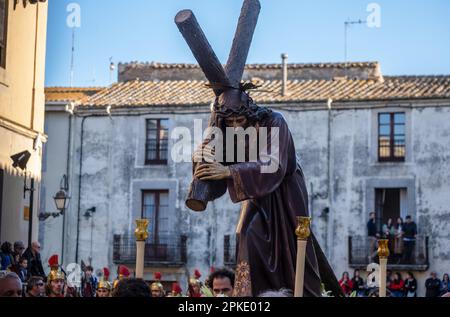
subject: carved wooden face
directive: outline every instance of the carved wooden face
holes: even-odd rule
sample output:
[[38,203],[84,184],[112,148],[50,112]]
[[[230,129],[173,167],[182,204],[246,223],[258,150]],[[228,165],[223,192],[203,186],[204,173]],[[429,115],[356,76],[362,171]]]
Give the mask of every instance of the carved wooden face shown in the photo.
[[248,126],[248,120],[245,116],[241,115],[242,116],[231,116],[227,118],[224,119],[225,125],[228,127],[239,128],[239,127],[243,128],[247,128]]

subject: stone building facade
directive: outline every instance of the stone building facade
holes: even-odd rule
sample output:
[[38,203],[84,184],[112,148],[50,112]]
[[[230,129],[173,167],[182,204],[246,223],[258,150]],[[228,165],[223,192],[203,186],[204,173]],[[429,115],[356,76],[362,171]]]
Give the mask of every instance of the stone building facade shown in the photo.
[[[337,275],[354,268],[366,269],[367,263],[366,225],[369,211],[376,211],[379,228],[389,218],[412,216],[419,230],[413,264],[390,262],[391,270],[414,271],[419,281],[419,294],[424,295],[424,281],[430,269],[442,273],[450,271],[450,252],[448,230],[450,219],[450,173],[446,167],[450,154],[450,76],[382,76],[379,63],[321,64],[288,64],[288,81],[283,83],[283,65],[248,65],[244,77],[262,86],[251,94],[256,103],[282,113],[290,126],[308,185],[313,228]],[[170,136],[176,127],[185,127],[194,135],[194,119],[201,119],[206,127],[213,97],[195,65],[130,63],[119,66],[119,82],[81,101],[74,111],[73,134],[74,156],[70,179],[71,203],[66,218],[65,263],[90,259],[95,267],[124,265],[134,266],[134,218],[149,217],[152,224],[146,251],[146,278],[151,280],[151,272],[162,271],[165,281],[186,280],[196,267],[206,274],[211,266],[233,265],[235,230],[239,213],[239,205],[233,205],[227,196],[210,204],[204,213],[195,213],[187,209],[184,202],[192,175],[192,163],[175,163],[170,154],[177,139]],[[94,207],[92,218],[82,216]],[[44,239],[51,239],[50,231]]]
[[[41,175],[42,144],[46,142],[46,137],[44,133],[44,108],[45,104],[44,91],[45,56],[47,20],[47,2],[37,2],[33,4],[27,1],[0,0],[0,241],[5,242],[23,241],[26,245],[29,240],[38,240],[38,222],[37,211],[39,203],[39,190]],[[26,151],[30,154],[25,170],[14,166],[11,157]],[[24,191],[24,181],[29,190]]]

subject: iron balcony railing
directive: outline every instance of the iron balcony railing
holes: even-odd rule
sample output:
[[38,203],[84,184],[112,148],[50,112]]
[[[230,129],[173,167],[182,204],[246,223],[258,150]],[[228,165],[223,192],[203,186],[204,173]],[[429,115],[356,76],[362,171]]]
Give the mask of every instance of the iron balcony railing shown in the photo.
[[[405,250],[404,245],[401,253],[394,252],[394,240],[390,240],[389,244],[390,254],[388,261],[388,269],[397,270],[405,270],[426,271],[429,266],[429,260],[428,249],[429,237],[418,235],[416,239],[411,258],[408,259],[405,255]],[[348,252],[349,266],[353,268],[366,268],[369,263],[370,243],[369,237],[359,236],[350,236],[348,239]],[[376,253],[371,262],[379,263]],[[377,243],[375,243],[375,252],[377,248]]]
[[[150,239],[146,241],[144,255],[144,262],[146,266],[183,266],[187,261],[187,237],[183,235],[179,236],[161,237],[156,240]],[[133,264],[136,260],[136,239],[134,234],[125,234],[123,235],[114,235],[113,252],[113,261],[117,264]]]
[[234,236],[226,235],[224,237],[224,265],[228,267],[232,268],[236,266],[236,242]]

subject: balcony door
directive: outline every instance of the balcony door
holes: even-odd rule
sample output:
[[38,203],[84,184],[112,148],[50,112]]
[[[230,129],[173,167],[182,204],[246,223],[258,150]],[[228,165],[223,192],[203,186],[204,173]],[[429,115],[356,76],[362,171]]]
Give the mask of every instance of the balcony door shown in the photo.
[[394,225],[399,217],[401,217],[404,219],[408,212],[406,209],[407,189],[403,188],[380,188],[375,190],[375,200],[376,206],[375,206],[377,221],[377,226],[379,231],[381,231],[382,225],[388,223],[388,219],[392,219]]
[[148,219],[150,223],[148,228],[149,234],[149,242],[157,244],[162,243],[167,243],[168,235],[169,235],[168,228],[168,222],[169,192],[166,190],[144,190],[142,193],[142,218]]

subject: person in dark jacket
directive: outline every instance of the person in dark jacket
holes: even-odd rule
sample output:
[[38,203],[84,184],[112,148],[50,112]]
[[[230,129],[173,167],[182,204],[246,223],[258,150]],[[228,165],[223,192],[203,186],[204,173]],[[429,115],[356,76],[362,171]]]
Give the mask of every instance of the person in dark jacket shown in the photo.
[[360,271],[359,269],[355,269],[354,273],[354,277],[352,279],[353,288],[351,289],[356,293],[358,297],[363,296],[364,296],[366,288],[366,286],[364,280],[360,275]]
[[12,244],[9,242],[4,242],[1,246],[1,251],[0,255],[1,261],[1,270],[7,270],[12,268],[15,264],[13,254]]
[[40,276],[44,278],[45,281],[46,279],[46,275],[43,268],[40,253],[40,249],[41,247],[39,242],[32,242],[31,247],[27,248],[23,255],[24,258],[27,259],[28,263],[28,274],[31,276]]
[[404,287],[405,289],[406,297],[417,297],[417,281],[414,276],[412,272],[407,272],[407,278],[405,279],[405,283]]
[[440,279],[437,278],[437,274],[435,272],[431,272],[430,276],[431,277],[426,280],[425,284],[426,290],[426,297],[439,297],[441,292],[441,283]]
[[370,212],[369,215],[369,220],[367,224],[367,228],[369,244],[369,256],[368,254],[369,263],[372,263],[374,259],[377,254],[377,240],[380,236],[377,229],[376,220],[376,216],[375,212]]
[[417,234],[417,226],[413,220],[412,222],[412,217],[407,215],[406,219],[406,223],[403,225],[402,229],[402,233],[404,245],[404,264],[413,264],[413,257],[415,245]]

